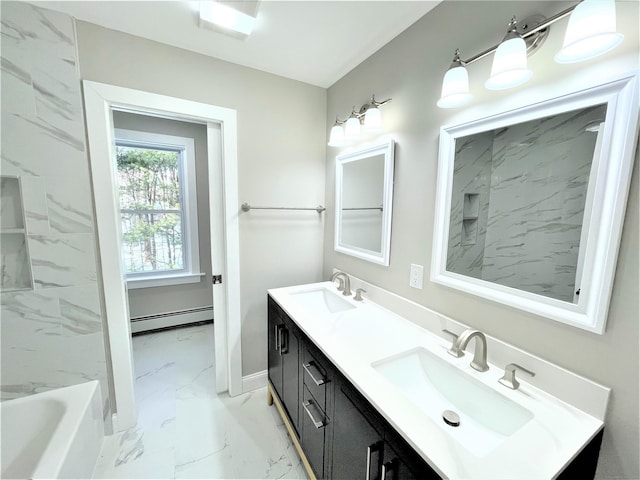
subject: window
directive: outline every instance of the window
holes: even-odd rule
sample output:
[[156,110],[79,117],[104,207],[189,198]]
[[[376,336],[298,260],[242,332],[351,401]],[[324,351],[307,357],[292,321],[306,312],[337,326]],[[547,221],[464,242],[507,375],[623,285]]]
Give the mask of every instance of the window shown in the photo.
[[200,281],[199,263],[196,195],[194,139],[127,130],[116,129],[116,159],[122,232],[121,242],[123,265],[129,288],[137,288]]

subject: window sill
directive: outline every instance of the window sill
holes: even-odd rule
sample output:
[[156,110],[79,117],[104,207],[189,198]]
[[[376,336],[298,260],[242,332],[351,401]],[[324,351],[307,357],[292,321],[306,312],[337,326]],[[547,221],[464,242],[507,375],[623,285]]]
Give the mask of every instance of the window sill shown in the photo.
[[142,278],[137,278],[127,279],[127,287],[129,290],[136,289],[156,287],[194,283],[198,283],[205,275],[205,273],[192,273],[190,274],[171,275],[161,276],[157,276]]

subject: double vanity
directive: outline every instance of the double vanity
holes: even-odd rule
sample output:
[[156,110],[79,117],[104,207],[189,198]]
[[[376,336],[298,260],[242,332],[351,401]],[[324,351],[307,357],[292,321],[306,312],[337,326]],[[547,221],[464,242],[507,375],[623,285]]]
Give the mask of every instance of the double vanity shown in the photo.
[[337,283],[327,282],[268,290],[269,340],[268,350],[269,400],[276,404],[312,478],[422,479],[594,478],[609,390],[427,309],[364,282],[344,276],[339,286],[355,289],[356,295],[343,295]]

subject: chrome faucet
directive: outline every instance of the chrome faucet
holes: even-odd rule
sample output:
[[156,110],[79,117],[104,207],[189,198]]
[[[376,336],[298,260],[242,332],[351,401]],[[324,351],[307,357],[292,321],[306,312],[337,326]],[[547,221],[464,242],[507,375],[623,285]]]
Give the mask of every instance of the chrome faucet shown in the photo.
[[480,330],[467,329],[459,335],[448,352],[451,355],[458,358],[464,356],[464,350],[471,339],[475,337],[475,348],[474,357],[470,364],[472,368],[480,372],[484,372],[490,369],[489,368],[486,360],[487,356],[486,336]]
[[343,272],[337,272],[332,275],[330,281],[333,282],[338,278],[339,281],[341,276],[344,281],[344,286],[342,295],[346,296],[350,296],[353,294],[352,293],[350,289],[350,280],[347,274]]

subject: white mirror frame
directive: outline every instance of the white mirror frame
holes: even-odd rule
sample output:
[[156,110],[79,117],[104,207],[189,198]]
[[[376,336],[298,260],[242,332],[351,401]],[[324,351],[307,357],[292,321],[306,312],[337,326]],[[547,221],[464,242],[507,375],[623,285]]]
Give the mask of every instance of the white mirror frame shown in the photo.
[[[395,141],[391,139],[385,141],[352,150],[342,153],[336,157],[335,214],[335,240],[334,245],[335,251],[349,255],[388,267],[390,260],[391,226],[392,214],[394,157]],[[342,244],[340,240],[342,236],[342,206],[343,166],[348,163],[383,154],[384,156],[383,205],[381,240],[381,251],[377,252],[348,245]]]
[[[532,105],[460,124],[440,127],[440,139],[436,204],[431,273],[431,281],[487,299],[599,334],[604,333],[633,166],[637,136],[639,104],[638,91],[638,72],[634,71],[605,84]],[[591,206],[591,217],[583,227],[582,240],[586,238],[580,296],[577,304],[567,302],[451,272],[446,270],[448,240],[456,138],[465,136],[604,103],[607,107],[601,150],[599,156],[595,158],[589,183],[589,194],[594,193],[591,202],[587,199],[586,211]]]

